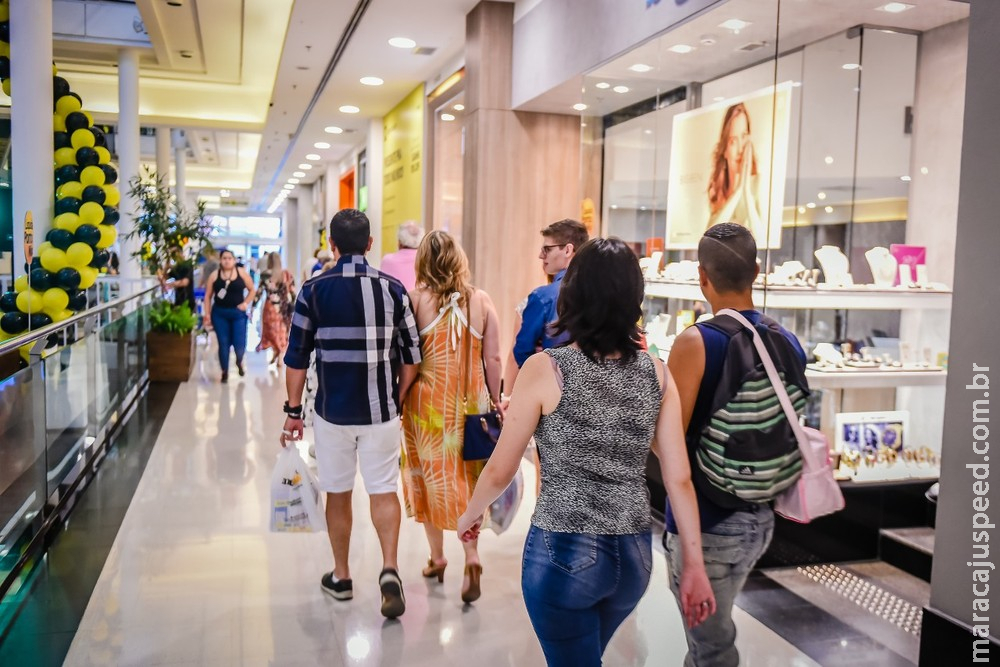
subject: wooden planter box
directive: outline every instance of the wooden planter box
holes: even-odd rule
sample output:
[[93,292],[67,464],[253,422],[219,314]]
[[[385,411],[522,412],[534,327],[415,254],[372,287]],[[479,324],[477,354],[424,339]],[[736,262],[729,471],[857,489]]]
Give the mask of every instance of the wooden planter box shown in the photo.
[[150,382],[184,382],[188,380],[193,370],[195,359],[195,337],[193,332],[186,335],[149,331],[147,335],[149,378]]

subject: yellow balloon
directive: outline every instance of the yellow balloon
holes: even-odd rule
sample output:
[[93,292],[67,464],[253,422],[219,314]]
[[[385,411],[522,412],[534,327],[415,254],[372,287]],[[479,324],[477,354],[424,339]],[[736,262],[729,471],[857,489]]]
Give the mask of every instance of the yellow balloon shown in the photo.
[[11,96],[11,83],[9,78],[3,79],[0,83],[0,89],[2,89],[5,94],[9,97]]
[[53,66],[53,76],[55,76],[58,74],[58,70],[56,65],[54,63]]
[[95,150],[99,157],[99,164],[106,164],[110,163],[111,157],[110,151],[106,148],[102,146],[95,146]]
[[29,289],[18,294],[16,301],[16,305],[21,312],[27,314],[40,312],[43,308],[43,294],[33,289]]
[[47,271],[55,272],[66,268],[66,254],[58,248],[50,248],[41,254],[42,262],[42,267]]
[[58,99],[55,106],[56,112],[66,117],[70,113],[82,110],[81,109],[81,101],[72,95],[64,95]]
[[103,170],[98,166],[91,165],[84,168],[81,172],[80,177],[80,181],[85,187],[91,185],[104,185],[105,181],[105,175]]
[[9,20],[9,7],[6,3],[0,6],[0,21],[5,21]]
[[60,312],[52,312],[46,311],[46,314],[50,316],[54,322],[59,322],[67,319],[73,315],[73,311],[65,309]]
[[72,197],[77,199],[82,198],[83,184],[78,181],[72,181],[61,184],[56,192],[57,198]]
[[36,251],[39,257],[47,250],[53,248],[52,244],[46,241],[39,245]]
[[121,198],[120,192],[116,186],[112,185],[102,185],[106,195],[105,205],[113,207],[117,206],[120,202]]
[[60,312],[68,307],[69,298],[65,290],[57,287],[46,289],[42,296],[42,304],[43,310],[48,311]]
[[25,290],[29,289],[29,278],[27,275],[23,275],[15,279],[14,286],[15,291],[18,293],[24,292]]
[[[10,44],[7,42],[0,42],[0,56],[5,56],[9,58],[11,54]],[[8,20],[4,18],[0,18],[0,20]]]
[[93,128],[94,124],[94,119],[92,115],[89,111],[83,110],[82,112],[88,120],[88,126]]
[[74,131],[71,136],[71,144],[74,149],[78,149],[84,147],[93,147],[95,144],[95,138],[93,132],[85,128],[81,128]]
[[76,152],[73,148],[67,147],[55,149],[54,158],[55,166],[58,167],[77,164],[76,157]]
[[56,227],[70,232],[75,233],[78,227],[82,224],[79,215],[69,212],[58,215],[55,217],[54,222]]
[[66,251],[67,262],[78,270],[82,267],[87,267],[93,259],[94,255],[93,249],[85,243],[81,242],[74,242]]
[[80,275],[80,280],[79,289],[87,289],[95,283],[99,274],[97,269],[87,266],[77,268]]
[[82,224],[98,225],[102,222],[105,214],[103,207],[96,202],[84,202],[79,209],[79,218]]
[[97,244],[97,249],[105,249],[113,245],[117,237],[117,230],[114,226],[102,224],[98,226],[101,236],[100,240]]
[[66,132],[67,128],[65,124],[65,117],[57,113],[53,117],[53,126],[55,132]]

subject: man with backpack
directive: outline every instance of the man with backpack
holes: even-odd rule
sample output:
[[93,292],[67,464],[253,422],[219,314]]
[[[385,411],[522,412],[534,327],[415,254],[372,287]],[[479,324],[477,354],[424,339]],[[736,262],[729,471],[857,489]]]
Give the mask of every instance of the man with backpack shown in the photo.
[[[739,663],[732,612],[734,601],[756,563],[768,547],[774,531],[774,515],[770,501],[794,483],[802,470],[796,439],[761,362],[749,331],[733,317],[723,314],[684,330],[676,339],[667,362],[680,394],[683,423],[700,512],[704,561],[717,603],[717,612],[698,627],[686,630],[688,649],[684,667],[736,667]],[[707,229],[698,246],[700,286],[714,314],[727,309],[737,310],[757,329],[780,374],[792,403],[800,413],[809,391],[805,379],[805,355],[795,336],[753,308],[752,285],[758,273],[756,242],[748,229],[733,223],[722,223]],[[671,588],[680,603],[681,549],[668,498],[664,542],[669,567]]]

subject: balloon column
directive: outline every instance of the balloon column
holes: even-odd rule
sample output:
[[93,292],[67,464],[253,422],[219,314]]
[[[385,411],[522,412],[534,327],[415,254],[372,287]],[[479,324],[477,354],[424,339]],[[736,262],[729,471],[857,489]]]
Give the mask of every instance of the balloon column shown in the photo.
[[[87,307],[86,289],[93,285],[110,260],[109,248],[116,242],[120,193],[116,185],[118,174],[112,163],[104,130],[94,125],[92,116],[82,108],[82,98],[70,89],[69,83],[53,69],[54,182],[55,196],[53,224],[40,245],[36,244],[33,259],[14,283],[14,290],[0,295],[0,340],[65,319]],[[10,49],[9,0],[0,0],[0,79],[4,93],[10,94]]]

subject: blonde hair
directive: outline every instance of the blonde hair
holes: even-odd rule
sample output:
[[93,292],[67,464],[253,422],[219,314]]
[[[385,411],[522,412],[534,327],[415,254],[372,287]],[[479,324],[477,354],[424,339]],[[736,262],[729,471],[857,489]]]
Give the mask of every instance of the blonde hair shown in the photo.
[[431,232],[425,236],[418,247],[416,261],[416,282],[423,285],[435,295],[439,308],[445,305],[453,293],[457,292],[461,295],[459,303],[463,305],[467,304],[473,290],[467,256],[461,246],[457,244],[452,236],[446,232],[437,230]]
[[267,254],[265,264],[266,270],[270,272],[270,280],[276,284],[280,284],[284,282],[284,273],[280,254],[277,252],[272,252]]

